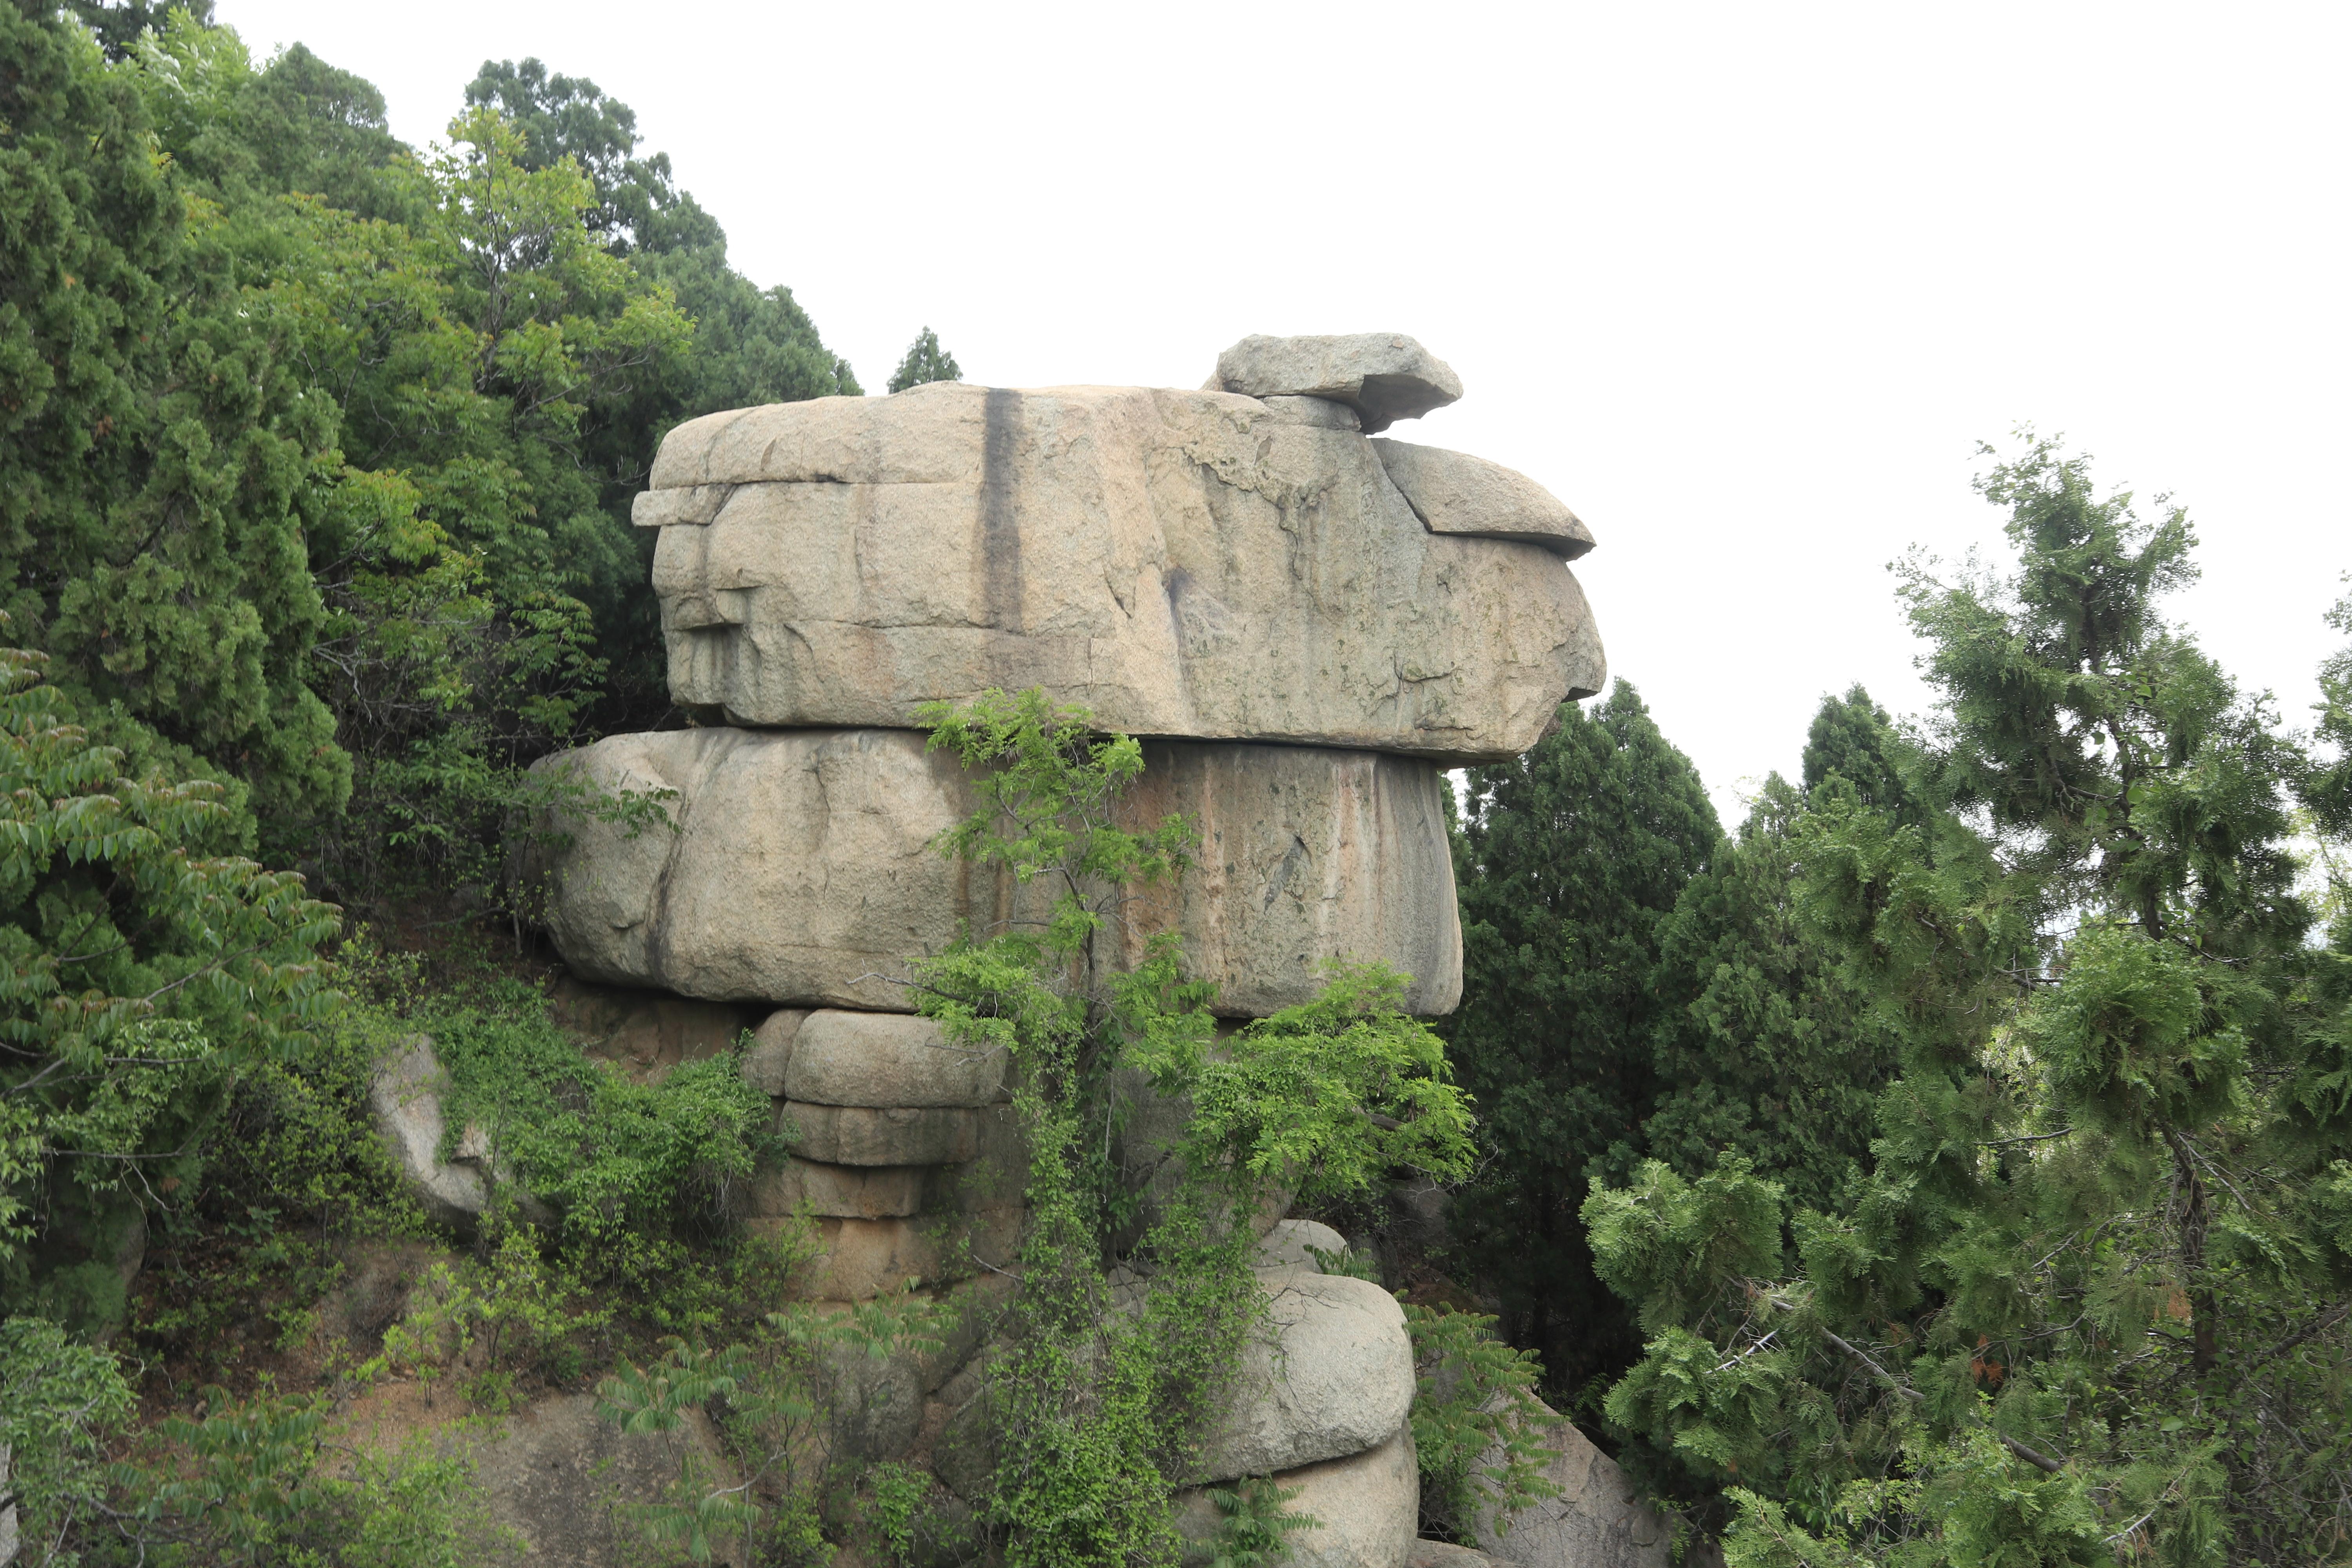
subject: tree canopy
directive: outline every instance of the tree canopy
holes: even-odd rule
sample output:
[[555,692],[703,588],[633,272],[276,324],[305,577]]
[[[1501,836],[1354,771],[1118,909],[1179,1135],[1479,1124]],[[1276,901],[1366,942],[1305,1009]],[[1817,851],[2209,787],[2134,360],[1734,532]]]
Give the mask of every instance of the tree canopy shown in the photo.
[[644,586],[651,542],[626,521],[659,438],[677,421],[717,408],[858,391],[786,289],[761,289],[728,267],[723,232],[639,142],[628,106],[533,60],[487,64],[442,144],[413,153],[388,133],[380,93],[297,45],[262,65],[203,11],[86,6],[97,34],[22,5],[7,8],[0,159],[11,266],[0,289],[0,603],[104,742],[186,777],[218,780],[251,845],[362,902],[422,888],[485,884],[522,765],[604,729],[658,725],[668,710],[656,609]]
[[2122,1552],[2182,1563],[2320,1561],[2339,1550],[2348,1523],[2342,1467],[2352,1206],[2352,959],[2341,927],[2320,947],[2290,848],[2295,791],[2312,778],[2303,751],[2263,696],[2243,693],[2163,610],[2164,595],[2193,579],[2191,527],[2178,508],[2145,520],[2128,494],[2097,492],[2085,460],[2037,439],[1979,482],[2009,516],[2011,570],[1907,559],[1902,589],[1938,702],[1892,812],[1875,785],[1825,768],[1797,843],[1804,917],[1836,946],[1901,1062],[1875,1105],[1873,1173],[1825,1203],[1791,1194],[1737,1154],[1694,1179],[1654,1162],[1585,1207],[1600,1271],[1642,1315],[1644,1356],[1608,1396],[1611,1421],[1737,1505],[1727,1548],[1739,1564],[2103,1563]]
[[1558,728],[1520,759],[1469,771],[1466,807],[1456,857],[1465,954],[1463,1004],[1442,1026],[1463,1083],[1477,1102],[1491,1166],[1454,1206],[1469,1255],[1498,1291],[1515,1342],[1537,1349],[1555,1383],[1566,1387],[1631,1355],[1626,1318],[1592,1275],[1575,1213],[1593,1175],[1631,1164],[1641,1148],[1641,1122],[1656,1090],[1650,1041],[1661,1012],[1650,985],[1661,933],[1685,886],[1717,852],[1720,828],[1695,769],[1660,733],[1634,689],[1621,679],[1592,712],[1564,705]]
[[943,352],[933,330],[927,325],[921,329],[888,380],[887,389],[892,395],[930,383],[961,381],[963,374],[952,355]]

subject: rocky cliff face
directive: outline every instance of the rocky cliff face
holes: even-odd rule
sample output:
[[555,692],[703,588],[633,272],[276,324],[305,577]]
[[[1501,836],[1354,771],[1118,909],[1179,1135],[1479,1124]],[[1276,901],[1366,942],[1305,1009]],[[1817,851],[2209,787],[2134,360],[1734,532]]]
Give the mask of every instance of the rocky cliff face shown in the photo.
[[[1233,393],[1087,388],[1018,392],[938,383],[883,400],[833,399],[705,416],[668,437],[636,517],[661,531],[654,565],[676,700],[747,726],[908,727],[919,703],[1038,685],[1128,734],[1366,748],[1461,763],[1501,760],[1533,744],[1562,700],[1597,691],[1606,673],[1593,618],[1562,554],[1590,540],[1544,532],[1523,508],[1496,510],[1493,533],[1478,533],[1473,499],[1507,475],[1524,495],[1542,495],[1530,481],[1456,454],[1376,442]],[[1424,522],[1382,458],[1386,445],[1444,531]]]
[[[1312,997],[1328,960],[1381,960],[1413,976],[1411,1008],[1443,1015],[1459,1000],[1462,959],[1440,770],[1517,754],[1541,736],[1562,701],[1598,691],[1606,669],[1593,617],[1567,563],[1593,544],[1574,513],[1522,475],[1445,450],[1367,437],[1461,395],[1454,373],[1407,337],[1248,338],[1223,354],[1206,389],[920,387],[886,399],[829,399],[708,416],[667,437],[635,516],[660,531],[655,567],[675,700],[709,721],[701,729],[616,737],[541,764],[605,792],[658,792],[676,831],[574,820],[518,871],[544,894],[548,928],[572,970],[593,981],[735,1005],[762,1021],[743,1068],[796,1135],[795,1156],[753,1196],[758,1215],[814,1215],[828,1248],[802,1287],[813,1299],[853,1300],[940,1273],[942,1257],[1002,1258],[1019,1235],[1021,1153],[997,1063],[955,1047],[910,1011],[904,961],[1042,912],[1035,892],[935,853],[936,837],[971,810],[968,781],[914,729],[921,704],[1035,686],[1148,742],[1146,773],[1120,808],[1139,824],[1181,812],[1201,826],[1199,866],[1174,889],[1138,899],[1123,942],[1172,931],[1227,1016],[1259,1017]],[[1318,1275],[1297,1237],[1276,1231],[1265,1252],[1270,1326],[1210,1447],[1202,1483],[1271,1471],[1312,1491],[1321,1527],[1293,1543],[1302,1562],[1401,1568],[1416,1550],[1412,1351],[1394,1301],[1374,1285]],[[906,1431],[875,1450],[969,1426],[978,1373],[940,1366],[908,1380]],[[1654,1542],[1612,1513],[1610,1527],[1559,1539]],[[1597,1480],[1581,1488],[1622,1514],[1622,1497]],[[971,1488],[941,1438],[938,1470]]]

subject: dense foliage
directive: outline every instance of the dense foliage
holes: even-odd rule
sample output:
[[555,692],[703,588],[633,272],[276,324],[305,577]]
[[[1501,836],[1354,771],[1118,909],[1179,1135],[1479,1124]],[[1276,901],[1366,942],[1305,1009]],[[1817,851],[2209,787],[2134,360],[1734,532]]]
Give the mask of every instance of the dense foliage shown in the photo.
[[222,850],[235,829],[216,785],[128,773],[121,752],[92,743],[67,698],[40,677],[41,655],[0,649],[0,800],[6,801],[6,832],[0,835],[0,1305],[89,1326],[119,1319],[127,1276],[138,1264],[149,1206],[201,1174],[200,1137],[228,1084],[259,1058],[295,1051],[337,1002],[317,962],[317,946],[336,929],[335,910],[306,897],[300,879]]
[[728,267],[723,232],[673,181],[666,157],[638,153],[633,114],[584,80],[550,75],[538,61],[486,64],[444,143],[414,153],[388,134],[380,94],[298,47],[257,66],[235,34],[192,15],[90,7],[107,44],[29,0],[12,0],[0,25],[0,599],[104,742],[184,777],[218,779],[250,842],[349,902],[490,883],[497,833],[530,760],[602,728],[647,728],[667,712],[654,605],[643,588],[651,541],[629,528],[625,510],[668,426],[709,409],[858,391],[785,289],[760,290]]
[[[1158,938],[1133,970],[1112,970],[1098,952],[1130,889],[1180,875],[1190,861],[1194,829],[1181,818],[1124,827],[1114,807],[1143,761],[1134,740],[1093,733],[1083,710],[1055,706],[1035,691],[929,711],[934,741],[974,770],[980,806],[942,847],[1050,893],[1043,922],[968,941],[918,967],[919,1005],[964,1047],[1005,1054],[1029,1155],[1016,1294],[985,1399],[997,1448],[988,1519],[1004,1532],[1008,1564],[1128,1564],[1174,1561],[1168,1499],[1195,1460],[1203,1428],[1265,1308],[1251,1268],[1253,1217],[1274,1190],[1314,1198],[1358,1193],[1393,1169],[1456,1176],[1467,1168],[1469,1116],[1435,1037],[1399,1009],[1403,978],[1374,968],[1336,971],[1321,996],[1216,1039],[1210,986],[1184,979],[1175,940]],[[1185,1110],[1169,1142],[1176,1180],[1136,1192],[1106,1135],[1147,1091]]]
[[[1513,1342],[1539,1353],[1553,1396],[1568,1400],[1633,1363],[1641,1343],[1631,1313],[1595,1275],[1579,1212],[1592,1180],[1623,1181],[1644,1157],[1696,1174],[1724,1148],[1738,1148],[1808,1198],[1824,1202],[1866,1158],[1866,1111],[1891,1053],[1823,943],[1801,920],[1792,886],[1805,797],[1776,776],[1768,781],[1736,837],[1723,837],[1694,768],[1660,733],[1632,686],[1622,680],[1589,713],[1564,707],[1559,728],[1516,762],[1472,771],[1457,858],[1465,935],[1465,985],[1461,1009],[1443,1026],[1464,1083],[1477,1100],[1487,1163],[1453,1205],[1460,1263],[1498,1297]],[[1839,770],[1882,780],[1900,747],[1883,715],[1859,689],[1824,702],[1805,752],[1809,783]]]
[[1622,680],[1591,713],[1565,705],[1558,729],[1520,759],[1469,772],[1465,816],[1457,852],[1465,959],[1463,1005],[1443,1026],[1463,1084],[1477,1103],[1489,1163],[1481,1180],[1456,1201],[1456,1220],[1471,1266],[1499,1293],[1514,1342],[1536,1350],[1557,1387],[1566,1388],[1629,1358],[1634,1345],[1622,1311],[1593,1276],[1576,1214],[1594,1169],[1629,1162],[1655,1088],[1649,1050],[1659,1011],[1649,984],[1664,923],[1685,885],[1717,848],[1719,826],[1692,764],[1663,738],[1631,685]]
[[[1739,1567],[2352,1561],[2352,647],[2326,663],[2310,735],[2238,687],[2163,611],[2194,573],[2187,519],[2095,490],[2084,461],[2033,440],[1979,485],[2009,516],[2010,564],[1900,568],[1936,710],[1901,729],[1858,687],[1821,705],[1795,781],[1767,779],[1733,834],[1628,684],[1511,763],[1471,771],[1456,847],[1467,984],[1443,1037],[1401,1011],[1402,976],[1342,964],[1315,1002],[1223,1034],[1172,938],[1122,972],[1101,956],[1129,892],[1186,874],[1192,828],[1122,812],[1142,752],[1036,691],[926,714],[982,803],[938,847],[1023,889],[1024,924],[909,959],[917,1003],[963,1048],[1004,1054],[1026,1149],[1017,1288],[982,1359],[991,1476],[975,1517],[932,1510],[929,1478],[831,1452],[860,1363],[940,1349],[925,1300],[772,1311],[810,1238],[740,1226],[741,1191],[789,1136],[724,1052],[643,1082],[583,1055],[537,988],[471,949],[501,900],[497,869],[510,824],[587,811],[658,832],[659,795],[591,801],[526,767],[601,731],[672,723],[634,496],[667,429],[712,409],[861,392],[787,289],[756,287],[625,104],[535,59],[485,62],[438,143],[403,146],[373,87],[298,46],[257,62],[207,3],[0,3],[0,1447],[30,1563],[440,1564],[502,1555],[461,1440],[353,1446],[339,1413],[391,1380],[415,1383],[429,1408],[496,1414],[553,1386],[587,1390],[626,1432],[673,1431],[700,1406],[740,1474],[725,1481],[687,1446],[674,1489],[614,1515],[687,1555],[815,1563],[847,1532],[877,1562],[985,1548],[1013,1565],[1171,1561],[1170,1504],[1262,1302],[1250,1272],[1252,1222],[1272,1197],[1371,1214],[1400,1174],[1457,1184],[1433,1288],[1410,1302],[1424,1530],[1465,1536],[1486,1506],[1541,1494],[1542,1385]],[[466,1251],[434,1246],[367,1121],[370,1075],[423,1031],[448,1070],[448,1137],[480,1139],[496,1198]],[[1282,1486],[1254,1477],[1217,1489],[1213,1562],[1274,1563],[1302,1523]],[[362,1246],[423,1253],[382,1317],[341,1340],[320,1318]],[[317,894],[467,950],[429,983]],[[963,374],[927,325],[887,379],[894,393]]]
[[2193,573],[2186,517],[2139,518],[2126,494],[2098,495],[2084,461],[2038,442],[1980,482],[2007,511],[2016,569],[1945,576],[1919,555],[1905,563],[1904,592],[1940,701],[1892,810],[1847,776],[1824,778],[1798,837],[1798,894],[1900,1051],[1901,1073],[1877,1099],[1871,1177],[1791,1212],[1786,1189],[1734,1155],[1694,1181],[1654,1163],[1586,1206],[1601,1273],[1643,1315],[1644,1358],[1608,1397],[1610,1417],[1738,1505],[1728,1552],[1741,1564],[2339,1561],[2352,1534],[2351,1334],[2352,927],[2317,936],[2291,849],[2294,790],[2324,784],[2265,699],[2242,692],[2159,607]]

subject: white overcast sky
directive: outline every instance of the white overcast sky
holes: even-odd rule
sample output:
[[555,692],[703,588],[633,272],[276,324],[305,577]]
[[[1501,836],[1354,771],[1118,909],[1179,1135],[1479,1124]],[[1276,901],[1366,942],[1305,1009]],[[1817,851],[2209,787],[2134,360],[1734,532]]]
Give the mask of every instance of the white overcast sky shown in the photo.
[[1998,539],[1996,515],[1969,490],[1976,445],[2027,421],[2094,454],[2105,482],[2177,498],[2200,525],[2205,578],[2178,610],[2233,671],[2304,722],[2352,548],[2346,486],[2352,6],[2247,5],[1664,5],[625,4],[409,0],[395,7],[217,0],[257,56],[298,39],[385,91],[395,132],[416,144],[439,136],[482,60],[536,56],[634,106],[644,138],[727,228],[734,265],[761,284],[786,283],[872,389],[926,322],[979,383],[1199,384],[1222,347],[1250,332],[1409,331],[1456,368],[1465,399],[1396,435],[1488,456],[1535,476],[1580,512],[1601,543],[1580,566],[1617,674],[1635,684],[1724,805],[1769,770],[1791,771],[1819,696],[1859,679],[1898,712],[1924,701],[1885,564],[1915,541],[1948,554]]

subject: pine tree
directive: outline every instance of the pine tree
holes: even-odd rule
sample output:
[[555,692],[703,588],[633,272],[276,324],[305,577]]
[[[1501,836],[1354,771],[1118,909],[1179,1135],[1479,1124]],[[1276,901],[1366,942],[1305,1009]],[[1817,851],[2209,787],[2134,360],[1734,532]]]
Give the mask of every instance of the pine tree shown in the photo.
[[1739,1517],[1726,1544],[1735,1564],[1910,1563],[2315,1562],[2339,1551],[2352,1520],[2352,951],[2305,946],[2314,914],[2293,891],[2291,792],[2308,770],[2266,700],[2244,695],[2160,610],[2165,595],[2193,579],[2191,529],[2178,509],[2145,521],[2126,494],[2097,495],[2084,460],[2036,441],[1979,485],[2007,511],[2015,570],[1945,575],[1917,554],[1904,564],[1904,593],[1939,704],[1895,811],[1827,771],[1796,842],[1805,916],[1842,950],[1903,1060],[1876,1107],[1873,1174],[1832,1206],[1789,1215],[1784,1188],[1735,1156],[1695,1181],[1655,1163],[1586,1205],[1600,1272],[1641,1311],[1647,1346],[1606,1405],[1616,1429],[1680,1460],[1701,1490],[1717,1487]]
[[1467,1263],[1500,1295],[1513,1342],[1540,1353],[1555,1394],[1566,1394],[1597,1372],[1623,1365],[1636,1351],[1629,1317],[1595,1279],[1576,1216],[1592,1176],[1630,1168],[1642,1147],[1642,1123],[1657,1089],[1650,1039],[1660,1011],[1651,985],[1662,930],[1687,880],[1708,865],[1721,833],[1693,765],[1661,735],[1633,688],[1621,679],[1591,714],[1564,705],[1558,729],[1520,759],[1470,771],[1466,816],[1457,850],[1465,972],[1463,1005],[1441,1026],[1463,1083],[1475,1098],[1489,1160],[1486,1174],[1456,1199],[1454,1216]]
[[[2305,800],[2322,827],[2338,837],[2352,837],[2352,646],[2346,647],[2325,663],[2320,673],[2322,701],[2315,705],[2319,715],[2318,739],[2334,747],[2336,754],[2333,763],[2315,769],[2305,788]],[[2352,633],[2352,595],[2347,595],[2332,608],[2327,620],[2338,630]]]
[[350,791],[349,761],[333,742],[333,719],[307,684],[309,653],[326,616],[305,558],[301,510],[312,489],[332,480],[336,420],[332,401],[310,396],[289,337],[245,309],[218,214],[194,202],[179,172],[156,155],[153,121],[129,67],[109,67],[90,34],[34,7],[0,5],[0,226],[9,251],[0,273],[0,597],[15,626],[53,658],[52,671],[104,741],[186,775],[238,781],[272,811],[332,810]]
[[[1737,1151],[1801,1203],[1823,1208],[1869,1168],[1870,1110],[1896,1061],[1890,1033],[1869,1016],[1866,993],[1845,973],[1838,953],[1805,920],[1797,898],[1806,809],[1805,799],[1776,774],[1769,778],[1740,829],[1685,887],[1659,931],[1659,960],[1650,981],[1659,1006],[1651,1043],[1657,1095],[1644,1121],[1640,1152],[1690,1177],[1703,1175],[1724,1151]],[[1845,716],[1837,710],[1869,700],[1859,692],[1826,701],[1816,729]],[[1812,775],[1816,754],[1809,746],[1807,773]]]
[[961,381],[962,374],[955,359],[941,349],[936,333],[927,325],[921,329],[888,380],[887,389],[892,395],[930,383]]

